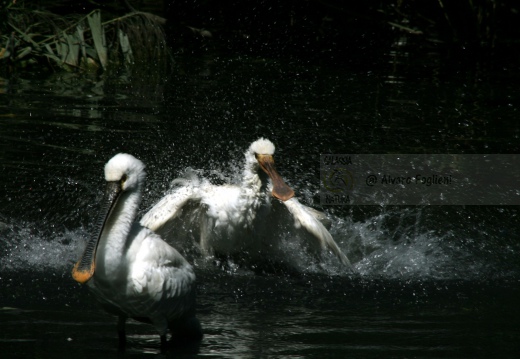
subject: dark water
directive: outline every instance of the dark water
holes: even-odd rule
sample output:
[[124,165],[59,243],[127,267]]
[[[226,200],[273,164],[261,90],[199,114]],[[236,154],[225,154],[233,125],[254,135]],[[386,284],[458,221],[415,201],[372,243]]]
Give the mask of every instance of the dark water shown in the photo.
[[235,180],[245,147],[262,135],[277,144],[276,166],[304,203],[325,211],[334,221],[330,232],[354,263],[355,273],[349,274],[330,256],[318,265],[297,248],[287,247],[298,269],[297,273],[259,275],[232,265],[224,271],[199,258],[195,258],[199,289],[199,318],[206,334],[199,346],[176,346],[163,356],[250,357],[460,358],[515,357],[520,353],[520,247],[518,206],[474,206],[321,206],[319,200],[319,160],[322,153],[518,153],[520,145],[518,67],[474,65],[449,68],[435,54],[422,58],[412,67],[408,52],[399,52],[396,44],[375,70],[248,57],[201,56],[187,59],[179,56],[175,73],[162,83],[80,81],[72,75],[45,77],[33,75],[13,81],[0,80],[0,258],[0,351],[10,357],[140,357],[159,354],[159,339],[150,325],[128,323],[129,347],[125,353],[117,353],[114,320],[98,308],[86,289],[74,283],[69,272],[92,228],[102,190],[104,163],[117,152],[130,152],[147,164],[148,180],[141,208],[143,213],[169,188],[169,184],[186,166],[202,169],[209,178]]

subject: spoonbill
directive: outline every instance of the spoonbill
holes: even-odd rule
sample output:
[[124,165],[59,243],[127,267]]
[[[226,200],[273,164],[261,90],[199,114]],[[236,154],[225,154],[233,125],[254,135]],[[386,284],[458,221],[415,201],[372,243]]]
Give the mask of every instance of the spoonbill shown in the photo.
[[245,164],[243,168],[241,183],[237,184],[213,185],[209,181],[199,178],[194,171],[189,171],[185,177],[174,180],[172,189],[144,215],[140,222],[144,226],[158,233],[168,241],[172,240],[172,235],[183,230],[190,235],[204,255],[211,255],[237,258],[262,263],[271,261],[284,263],[287,255],[280,252],[281,241],[288,236],[299,240],[314,253],[320,253],[324,250],[331,250],[343,265],[352,270],[351,264],[322,222],[326,220],[325,214],[302,204],[294,196],[294,192],[276,171],[273,156],[276,148],[271,141],[261,138],[252,143],[245,152]]
[[168,328],[176,336],[198,340],[202,338],[201,326],[195,316],[195,274],[193,268],[179,252],[164,241],[156,234],[134,221],[141,198],[142,187],[145,180],[145,165],[130,154],[117,154],[107,162],[104,169],[107,185],[95,231],[89,240],[82,256],[72,269],[72,276],[79,283],[86,284],[107,312],[118,316],[119,345],[124,346],[126,342],[125,323],[128,318],[151,323],[160,334],[161,348],[166,348]]

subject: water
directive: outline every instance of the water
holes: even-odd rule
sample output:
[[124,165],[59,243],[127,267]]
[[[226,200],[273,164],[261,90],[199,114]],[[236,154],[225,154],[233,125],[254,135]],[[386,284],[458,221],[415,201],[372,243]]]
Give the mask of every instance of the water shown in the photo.
[[[406,66],[400,53],[383,61],[377,71],[240,56],[203,55],[194,59],[178,59],[177,72],[158,86],[134,82],[106,83],[80,81],[72,75],[22,77],[17,82],[0,80],[0,156],[1,160],[0,243],[0,349],[10,357],[112,357],[117,354],[115,320],[98,308],[88,291],[71,280],[70,271],[92,229],[102,191],[104,163],[118,151],[130,152],[147,164],[148,179],[141,209],[141,215],[169,188],[169,183],[188,166],[202,170],[210,179],[236,181],[245,147],[262,135],[276,143],[276,167],[304,203],[325,211],[332,220],[331,234],[355,264],[355,274],[346,273],[330,255],[319,265],[291,242],[285,248],[297,267],[296,273],[259,275],[231,264],[223,270],[200,258],[194,259],[198,277],[198,312],[206,336],[199,346],[178,345],[162,356],[251,357],[469,358],[480,357],[515,357],[520,351],[520,309],[519,215],[517,207],[479,206],[321,206],[319,200],[319,158],[322,153],[518,153],[520,129],[516,119],[520,97],[517,88],[506,80],[509,69],[494,66],[483,71],[474,67],[453,69],[443,67],[434,55],[418,67]],[[128,323],[129,345],[123,357],[141,357],[159,354],[159,340],[151,326],[133,322]]]

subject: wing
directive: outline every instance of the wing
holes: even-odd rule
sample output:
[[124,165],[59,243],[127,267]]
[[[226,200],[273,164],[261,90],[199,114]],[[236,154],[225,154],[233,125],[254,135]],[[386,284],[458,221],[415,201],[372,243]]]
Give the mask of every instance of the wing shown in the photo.
[[306,206],[304,206],[306,210],[308,210],[313,217],[317,220],[328,230],[331,228],[332,224],[331,220],[326,216],[326,214],[313,208]]
[[174,181],[175,187],[150,209],[141,219],[140,224],[144,227],[148,228],[156,233],[169,243],[181,250],[189,243],[197,243],[199,240],[199,218],[202,213],[201,202],[201,183],[195,180],[182,178]]
[[324,214],[311,208],[303,205],[294,197],[290,199],[282,202],[292,215],[297,225],[299,224],[303,228],[316,239],[321,249],[328,249],[332,251],[344,265],[352,269],[352,265],[345,254],[341,250],[328,231],[321,222],[320,218],[317,214],[323,215]]
[[152,319],[166,315],[169,322],[186,314],[190,315],[194,311],[195,301],[195,275],[192,267],[178,251],[169,245],[153,232],[143,228],[144,238],[136,248],[131,247],[130,251],[135,253],[134,261],[131,263],[129,276],[131,289],[128,293],[127,304],[136,315],[143,314]]
[[197,196],[197,186],[188,180],[184,181],[176,180],[177,187],[173,189],[167,194],[146,213],[142,218],[140,222],[141,225],[157,233],[170,221],[180,215],[184,206],[190,201],[197,201],[201,199]]

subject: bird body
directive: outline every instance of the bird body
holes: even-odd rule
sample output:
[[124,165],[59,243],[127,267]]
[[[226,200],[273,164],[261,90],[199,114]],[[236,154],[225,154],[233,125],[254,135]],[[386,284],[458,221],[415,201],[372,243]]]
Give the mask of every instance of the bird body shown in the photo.
[[281,255],[279,251],[281,240],[288,233],[298,237],[302,243],[317,252],[327,249],[332,251],[345,266],[350,267],[348,259],[337,245],[328,231],[322,223],[324,217],[322,213],[301,204],[294,196],[294,192],[283,180],[274,167],[273,155],[275,148],[271,141],[260,139],[251,144],[245,154],[245,162],[240,183],[236,185],[229,184],[217,186],[202,178],[194,170],[188,170],[184,177],[175,180],[173,189],[144,215],[140,223],[158,233],[167,240],[181,228],[193,238],[203,254],[245,258],[250,261],[273,259]]
[[132,155],[118,154],[111,159],[105,167],[105,176],[107,187],[96,231],[89,241],[82,257],[73,270],[73,278],[81,283],[86,283],[103,307],[109,312],[119,317],[118,329],[121,343],[125,342],[124,325],[127,318],[131,318],[152,323],[161,336],[161,344],[164,345],[168,329],[184,328],[184,334],[196,338],[201,336],[200,326],[195,317],[195,274],[193,268],[179,252],[150,230],[135,222],[145,176],[144,165]]

